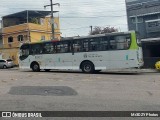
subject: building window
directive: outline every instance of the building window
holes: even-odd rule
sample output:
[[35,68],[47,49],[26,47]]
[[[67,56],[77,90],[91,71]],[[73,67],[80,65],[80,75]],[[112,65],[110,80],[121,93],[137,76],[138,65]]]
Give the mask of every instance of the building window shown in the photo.
[[44,41],[45,40],[45,36],[41,36],[41,41]]
[[136,17],[138,18],[134,17],[132,18],[131,19],[132,23],[135,23],[133,24],[138,23],[143,23],[143,17]]
[[28,40],[28,36],[26,35],[24,35],[24,40]]
[[17,36],[18,41],[23,41],[24,39],[23,40],[23,35],[18,35],[18,38]]
[[48,27],[51,27],[52,23],[51,25],[51,19],[48,19]]
[[143,23],[143,17],[138,17],[137,19],[138,23]]
[[54,23],[54,28],[57,29],[58,29],[58,24],[56,23]]
[[8,38],[8,43],[14,42],[13,41],[13,37],[12,36]]
[[133,18],[131,18],[132,23],[136,23],[136,20],[134,16]]
[[160,26],[160,22],[159,21],[155,21],[153,22],[148,22],[148,27],[155,27]]
[[40,18],[40,24],[43,25],[44,25],[44,19],[42,18]]

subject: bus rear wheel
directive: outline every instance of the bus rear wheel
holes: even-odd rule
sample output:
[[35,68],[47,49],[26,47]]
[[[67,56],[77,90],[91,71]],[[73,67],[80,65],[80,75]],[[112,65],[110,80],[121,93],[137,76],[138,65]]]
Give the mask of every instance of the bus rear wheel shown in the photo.
[[95,69],[94,66],[95,65],[91,62],[87,61],[83,63],[82,62],[82,67],[81,68],[84,73],[93,73]]
[[39,72],[40,70],[39,64],[38,63],[34,63],[31,68],[33,68],[31,69],[35,72]]

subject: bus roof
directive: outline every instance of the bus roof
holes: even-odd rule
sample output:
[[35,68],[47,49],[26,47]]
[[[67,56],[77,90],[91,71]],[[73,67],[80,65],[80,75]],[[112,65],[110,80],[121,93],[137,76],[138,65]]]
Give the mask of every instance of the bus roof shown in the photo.
[[115,32],[102,34],[90,35],[86,36],[82,36],[70,37],[63,38],[61,39],[62,41],[67,40],[73,40],[80,39],[91,38],[95,37],[93,38],[98,37],[108,36],[115,35],[128,34],[136,31],[129,31],[127,32]]
[[[61,41],[73,40],[82,39],[92,38],[99,37],[107,36],[116,35],[128,34],[134,32],[136,31],[129,31],[127,32],[115,32],[102,34],[90,35],[86,36],[82,36],[70,37],[63,38],[59,41]],[[53,42],[57,42],[60,40],[55,39],[57,40],[50,40],[37,42],[29,43],[23,43],[26,44],[33,44],[44,43]]]

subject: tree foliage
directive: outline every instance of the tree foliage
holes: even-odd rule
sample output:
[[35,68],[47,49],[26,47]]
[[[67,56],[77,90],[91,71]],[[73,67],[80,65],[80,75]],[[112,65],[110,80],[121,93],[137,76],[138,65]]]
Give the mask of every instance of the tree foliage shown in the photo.
[[118,29],[117,29],[113,27],[100,27],[96,26],[98,27],[94,27],[92,32],[88,33],[91,35],[102,34],[107,33],[118,32]]

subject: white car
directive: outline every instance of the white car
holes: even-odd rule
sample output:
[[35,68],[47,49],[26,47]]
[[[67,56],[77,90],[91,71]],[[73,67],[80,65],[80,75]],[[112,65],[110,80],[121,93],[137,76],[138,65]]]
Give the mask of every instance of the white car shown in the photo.
[[0,59],[0,68],[1,68],[5,69],[14,67],[14,65],[13,60],[9,59]]

